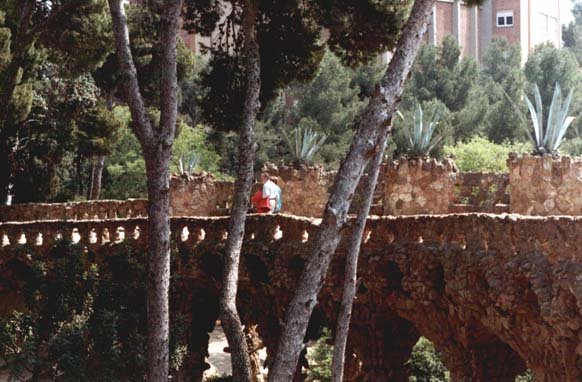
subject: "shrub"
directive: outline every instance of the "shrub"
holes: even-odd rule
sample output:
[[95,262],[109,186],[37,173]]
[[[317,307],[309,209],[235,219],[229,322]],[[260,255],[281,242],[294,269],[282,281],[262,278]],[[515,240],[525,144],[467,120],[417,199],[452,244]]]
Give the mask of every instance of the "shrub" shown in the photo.
[[446,382],[450,380],[449,372],[444,366],[440,355],[435,349],[432,343],[424,337],[421,337],[413,349],[408,365],[410,369],[410,373],[409,382]]
[[[26,305],[23,310],[0,316],[0,358],[5,361],[3,366],[12,379],[21,379],[27,371],[40,376],[42,380],[75,381],[142,381],[145,374],[146,358],[146,326],[145,267],[142,256],[121,244],[115,256],[108,256],[99,264],[86,264],[87,256],[81,246],[60,240],[46,257],[52,259],[50,266],[41,261],[35,261],[21,276]],[[170,350],[172,373],[179,369],[186,354],[184,323],[178,314],[172,317]]]
[[561,152],[566,155],[573,156],[582,156],[582,137],[577,137],[579,138],[575,138],[565,141],[562,145],[560,151]]
[[485,138],[478,136],[467,142],[460,143],[455,146],[446,146],[444,150],[447,155],[454,155],[456,163],[460,171],[467,172],[492,172],[499,173],[507,171],[506,161],[510,152],[525,152],[530,151],[531,146],[525,143],[515,144],[508,143],[500,144],[496,144],[489,141]]
[[333,346],[328,344],[331,338],[330,329],[325,328],[320,339],[315,344],[312,348],[308,349],[307,357],[309,364],[309,368],[307,380],[309,382],[331,382],[331,372],[333,353]]
[[535,381],[535,378],[533,374],[530,370],[527,370],[524,374],[516,377],[515,382],[531,382]]

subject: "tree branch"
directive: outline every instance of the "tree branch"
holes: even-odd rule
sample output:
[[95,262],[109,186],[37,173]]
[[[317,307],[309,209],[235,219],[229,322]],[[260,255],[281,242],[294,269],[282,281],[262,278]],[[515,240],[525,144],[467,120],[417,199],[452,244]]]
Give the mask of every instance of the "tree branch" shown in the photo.
[[137,78],[137,71],[133,59],[130,47],[129,33],[127,25],[127,20],[124,7],[121,0],[108,0],[112,19],[112,23],[115,40],[116,49],[121,76],[120,81],[133,119],[132,128],[143,147],[154,144],[154,136],[151,122],[148,115],[143,99],[141,95]]

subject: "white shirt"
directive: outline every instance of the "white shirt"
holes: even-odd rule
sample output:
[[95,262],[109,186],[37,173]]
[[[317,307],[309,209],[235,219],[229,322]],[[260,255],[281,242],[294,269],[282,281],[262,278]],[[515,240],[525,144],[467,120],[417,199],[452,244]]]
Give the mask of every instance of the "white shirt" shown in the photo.
[[274,199],[278,198],[279,192],[279,188],[275,183],[270,180],[267,180],[263,185],[262,194],[263,198]]

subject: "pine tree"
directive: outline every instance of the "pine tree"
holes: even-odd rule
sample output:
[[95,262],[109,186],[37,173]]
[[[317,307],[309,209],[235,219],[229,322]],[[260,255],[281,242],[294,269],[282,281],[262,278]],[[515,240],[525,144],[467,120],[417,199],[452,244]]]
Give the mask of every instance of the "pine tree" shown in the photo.
[[450,115],[442,124],[450,133],[454,141],[466,139],[482,129],[482,122],[487,106],[487,100],[478,82],[479,74],[477,63],[472,58],[461,58],[461,50],[454,36],[447,36],[440,47],[425,45],[420,51],[414,66],[412,77],[406,87],[401,108],[402,114],[411,114],[418,103],[424,104],[437,100],[445,106],[445,113]]
[[72,76],[86,70],[91,70],[100,64],[109,50],[110,36],[106,15],[105,0],[63,0],[59,1],[39,0],[6,0],[0,4],[0,10],[4,15],[4,27],[1,38],[8,39],[3,41],[4,60],[0,68],[0,94],[5,101],[0,104],[0,201],[4,202],[18,165],[13,162],[14,154],[22,145],[19,139],[19,123],[27,116],[31,104],[33,83],[41,61],[47,58],[64,66]]
[[[489,46],[484,56],[481,82],[489,101],[489,105],[485,119],[485,133],[490,141],[501,143],[507,140],[514,141],[524,139],[523,121],[515,111],[514,106],[521,103],[522,90],[525,83],[525,78],[521,66],[521,52],[519,46],[510,44],[506,39],[494,39]],[[511,98],[509,102],[507,97]]]

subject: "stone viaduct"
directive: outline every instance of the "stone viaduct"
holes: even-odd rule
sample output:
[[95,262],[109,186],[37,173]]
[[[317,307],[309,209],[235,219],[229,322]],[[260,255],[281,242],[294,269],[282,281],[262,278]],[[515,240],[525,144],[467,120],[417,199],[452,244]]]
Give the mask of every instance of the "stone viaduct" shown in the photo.
[[[582,159],[539,157],[512,155],[508,161],[508,174],[459,173],[452,161],[414,160],[386,164],[373,213],[395,216],[369,217],[359,268],[359,283],[348,346],[347,381],[407,381],[405,363],[420,335],[428,338],[441,353],[454,381],[512,381],[527,368],[533,370],[538,381],[573,382],[582,380]],[[250,215],[246,228],[238,303],[244,324],[255,325],[271,356],[275,350],[285,308],[290,300],[319,223],[317,219],[295,215],[319,216],[325,204],[327,190],[334,175],[313,167],[300,171],[285,167],[276,170],[282,186],[287,215]],[[45,259],[55,240],[66,237],[86,249],[87,263],[100,262],[132,247],[142,253],[147,245],[147,200],[137,200],[35,205],[0,206],[0,315],[22,306],[20,274],[36,257]],[[179,381],[199,381],[205,366],[209,333],[218,317],[218,295],[222,268],[221,251],[224,246],[228,217],[193,217],[224,214],[232,186],[204,174],[194,178],[172,178],[172,231],[175,250],[173,273],[177,275],[173,309],[189,318],[189,357]],[[334,328],[341,297],[346,243],[342,241],[336,253],[305,340],[315,339],[322,324]],[[349,224],[343,237],[349,237]]]
[[[539,381],[582,381],[582,244],[582,217],[523,217],[516,215],[452,214],[427,216],[370,218],[360,264],[360,281],[349,342],[349,381],[406,381],[404,364],[419,336],[426,336],[441,351],[454,381],[511,381],[528,367],[534,371]],[[274,351],[285,307],[290,298],[318,224],[317,220],[286,215],[254,216],[249,218],[244,249],[239,305],[245,324],[258,324],[258,331],[268,350]],[[3,242],[0,252],[0,314],[20,305],[18,270],[30,263],[32,257],[44,257],[56,237],[68,237],[87,248],[87,258],[97,261],[129,246],[142,250],[147,244],[147,219],[139,218],[65,221],[10,222],[0,224],[0,236]],[[184,380],[198,380],[203,370],[208,338],[218,314],[217,301],[221,270],[220,249],[224,242],[228,219],[218,218],[172,218],[172,230],[179,253],[173,271],[180,276],[180,304],[176,307],[189,317],[190,356]],[[340,301],[344,248],[343,242],[337,252],[319,301],[308,338],[324,322],[333,325]]]

